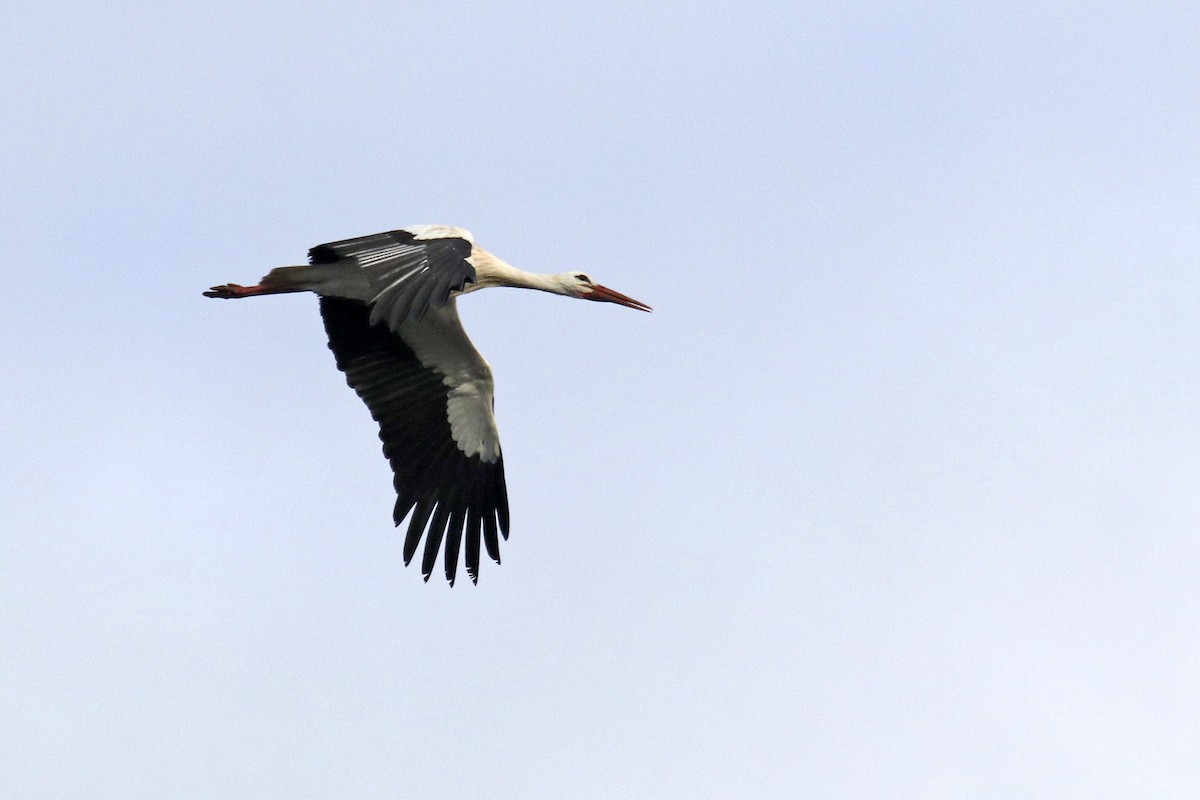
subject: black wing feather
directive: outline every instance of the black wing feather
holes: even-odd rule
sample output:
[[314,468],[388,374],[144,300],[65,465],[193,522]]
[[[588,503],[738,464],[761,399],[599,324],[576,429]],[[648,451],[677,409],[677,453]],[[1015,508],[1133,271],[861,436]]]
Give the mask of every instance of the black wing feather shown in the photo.
[[464,534],[466,538],[465,557],[465,562],[469,575],[473,581],[477,580],[479,566],[480,540],[482,522],[478,504],[472,504],[468,509],[468,516]]
[[395,329],[405,318],[420,319],[430,307],[441,307],[447,303],[453,291],[461,291],[468,283],[477,281],[475,269],[468,260],[472,249],[471,242],[459,237],[418,239],[408,230],[396,230],[322,244],[310,249],[309,258],[312,264],[330,264],[345,260],[353,260],[364,273],[373,295],[371,317],[372,322],[386,321]]
[[446,543],[446,575],[453,584],[462,535],[467,537],[465,560],[468,573],[474,583],[478,576],[480,527],[483,533],[488,554],[499,563],[497,520],[505,539],[509,530],[502,455],[492,464],[467,455],[455,445],[447,414],[448,389],[440,374],[423,366],[405,342],[384,325],[371,325],[369,308],[358,301],[322,296],[320,306],[330,346],[338,366],[379,424],[384,453],[392,467],[397,498],[393,520],[398,527],[411,514],[404,547],[404,560],[407,565],[417,551],[422,536],[426,534],[426,547],[421,566],[427,580],[443,539]]
[[467,511],[466,506],[457,503],[453,508],[446,534],[445,543],[445,573],[448,581],[452,587],[455,581],[464,523]]

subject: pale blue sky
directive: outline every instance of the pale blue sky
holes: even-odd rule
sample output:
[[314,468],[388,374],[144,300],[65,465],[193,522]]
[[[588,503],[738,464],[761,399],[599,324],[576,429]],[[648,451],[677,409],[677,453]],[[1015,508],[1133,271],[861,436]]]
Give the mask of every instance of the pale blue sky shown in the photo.
[[[0,780],[13,797],[278,798],[1193,798],[1200,794],[1200,313],[1200,11],[1194,3],[364,4],[50,4],[15,1],[1,8],[0,191],[8,281],[0,315],[0,450]],[[494,369],[514,525],[501,567],[485,564],[479,586],[448,587],[403,567],[388,472],[370,417],[334,367],[311,296],[214,303],[199,294],[212,283],[252,280],[321,242],[427,221],[469,227],[483,246],[529,271],[579,270],[656,308],[652,315],[521,291],[489,291],[462,301],[464,322]]]

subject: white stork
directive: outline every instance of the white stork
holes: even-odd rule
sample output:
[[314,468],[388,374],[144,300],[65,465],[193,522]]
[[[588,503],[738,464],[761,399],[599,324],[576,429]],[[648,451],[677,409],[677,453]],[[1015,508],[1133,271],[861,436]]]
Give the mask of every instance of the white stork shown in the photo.
[[502,456],[493,410],[492,370],[467,337],[455,308],[458,295],[498,285],[536,289],[570,297],[609,302],[648,312],[651,307],[598,284],[582,273],[536,274],[519,270],[475,245],[468,230],[440,225],[422,225],[319,245],[309,251],[309,265],[273,268],[256,286],[228,284],[212,287],[204,296],[227,299],[307,290],[319,294],[321,312],[336,364],[379,424],[383,450],[391,465],[397,497],[392,518],[397,526],[411,513],[404,548],[404,563],[409,564],[424,533],[423,576],[428,582],[444,537],[446,579],[454,585],[461,542],[466,534],[465,565],[471,580],[477,583],[481,533],[488,556],[500,563],[498,535],[508,538],[509,516]]

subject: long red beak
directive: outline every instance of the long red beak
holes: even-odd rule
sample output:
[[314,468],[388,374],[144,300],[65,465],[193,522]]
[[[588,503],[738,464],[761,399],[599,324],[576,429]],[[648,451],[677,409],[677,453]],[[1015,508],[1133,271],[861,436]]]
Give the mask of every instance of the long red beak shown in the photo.
[[650,312],[651,307],[620,293],[601,285],[593,284],[591,292],[581,295],[584,299],[596,301],[610,302],[638,310]]

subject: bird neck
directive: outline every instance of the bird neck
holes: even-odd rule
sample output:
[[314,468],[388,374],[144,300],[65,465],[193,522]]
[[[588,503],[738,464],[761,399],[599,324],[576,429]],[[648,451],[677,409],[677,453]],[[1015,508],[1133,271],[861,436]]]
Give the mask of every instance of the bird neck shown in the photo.
[[481,249],[476,246],[472,258],[477,274],[476,288],[484,288],[496,286],[503,286],[534,289],[564,295],[569,293],[567,288],[570,282],[563,280],[570,275],[543,274],[527,272],[517,268]]

